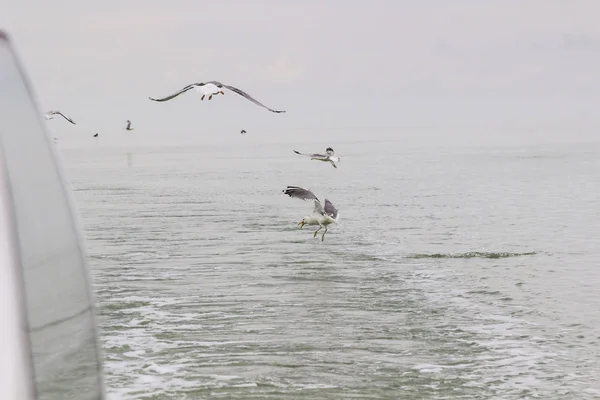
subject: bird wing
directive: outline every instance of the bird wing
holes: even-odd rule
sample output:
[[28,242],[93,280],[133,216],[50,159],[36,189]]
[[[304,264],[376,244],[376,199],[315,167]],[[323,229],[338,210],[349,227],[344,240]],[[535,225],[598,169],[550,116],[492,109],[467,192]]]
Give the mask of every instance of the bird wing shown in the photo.
[[211,81],[206,83],[211,83],[219,87],[224,87],[238,94],[257,105],[267,109],[268,110],[275,113],[284,113],[287,111],[281,110],[275,110],[268,107],[258,101],[243,91],[239,89],[232,86],[225,85],[220,82],[216,81]]
[[293,149],[294,153],[305,156],[313,156],[310,154],[306,153],[302,153],[298,151],[294,150]]
[[75,124],[75,122],[70,118],[62,113],[63,112],[57,111],[52,111],[51,113],[55,115],[59,115],[61,116],[69,122],[73,124]]
[[319,200],[315,198],[314,203],[313,214],[316,213],[323,215],[324,213],[323,207]]
[[153,101],[162,102],[170,100],[192,89],[197,86],[202,86],[205,84],[203,83],[193,83],[183,88],[177,92],[173,94],[163,98],[157,98],[149,97],[149,99]]
[[329,160],[329,161],[335,169],[336,167],[337,169],[337,167],[334,161],[330,159]]
[[318,198],[309,190],[300,187],[292,186],[287,186],[287,188],[282,192],[285,194],[291,196],[289,197],[297,198],[303,200],[317,200],[318,202]]
[[300,155],[307,156],[312,158],[321,159],[327,159],[327,156],[320,154],[313,153],[315,154],[302,153],[295,150],[293,150],[295,153]]
[[325,199],[325,203],[324,210],[325,214],[328,215],[334,219],[337,219],[338,215],[338,211],[328,199]]

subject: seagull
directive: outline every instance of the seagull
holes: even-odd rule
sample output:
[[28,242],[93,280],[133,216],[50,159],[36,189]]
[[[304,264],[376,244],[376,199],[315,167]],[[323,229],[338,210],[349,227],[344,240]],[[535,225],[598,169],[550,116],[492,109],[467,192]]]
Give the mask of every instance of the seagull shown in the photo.
[[334,154],[335,154],[334,150],[330,147],[329,146],[326,150],[326,155],[322,154],[311,154],[301,153],[295,150],[293,151],[297,154],[301,155],[308,156],[313,160],[317,160],[326,162],[330,162],[334,168],[337,168],[335,162],[339,162],[341,161],[339,157],[335,157]]
[[131,126],[131,122],[132,121],[128,120],[126,122],[126,127],[125,129],[129,131],[133,130],[133,128]]
[[324,241],[324,237],[328,230],[328,225],[339,222],[339,212],[328,199],[324,199],[324,207],[315,195],[309,190],[295,186],[287,186],[283,193],[302,200],[314,200],[314,206],[313,213],[309,216],[305,216],[298,224],[301,228],[305,225],[319,225],[319,229],[315,232],[313,237],[316,237],[319,231],[325,226],[325,230],[322,235],[322,241]]
[[247,132],[245,130],[240,130],[242,131],[239,133],[244,134]]
[[232,86],[225,85],[217,81],[210,81],[208,82],[203,82],[193,83],[185,87],[173,94],[163,98],[155,98],[149,97],[150,100],[160,102],[168,101],[194,88],[202,94],[201,100],[204,100],[205,96],[208,96],[208,100],[211,100],[213,96],[220,94],[224,95],[225,93],[222,88],[230,89],[229,90],[242,96],[255,104],[275,113],[286,113],[282,110],[275,110],[268,107],[259,102],[243,91]]
[[98,137],[99,135],[100,134],[96,133],[92,136],[94,137]]
[[49,111],[44,115],[47,120],[49,120],[53,119],[56,115],[60,115],[61,116],[69,122],[75,125],[76,124],[72,119],[65,115],[61,112],[56,110],[53,110]]

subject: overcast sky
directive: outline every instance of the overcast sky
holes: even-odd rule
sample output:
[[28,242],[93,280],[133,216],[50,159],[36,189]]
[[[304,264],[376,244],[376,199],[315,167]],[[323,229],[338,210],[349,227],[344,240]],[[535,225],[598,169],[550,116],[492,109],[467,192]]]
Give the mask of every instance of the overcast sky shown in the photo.
[[[226,135],[237,140],[241,128],[260,138],[334,135],[363,137],[367,135],[433,136],[448,140],[492,140],[497,137],[530,135],[532,140],[576,138],[583,141],[597,138],[600,125],[600,0],[511,0],[329,1],[221,0],[217,1],[111,0],[92,2],[69,0],[0,0],[0,28],[8,32],[29,74],[43,110],[60,109],[75,119],[77,127],[56,119],[49,122],[52,133],[62,138],[86,139],[95,132],[114,143],[121,139],[126,118],[133,121],[138,136],[173,144],[209,141]],[[228,91],[208,103],[193,91],[166,103],[150,102],[148,96],[163,97],[195,81],[217,80],[241,88],[272,108],[288,110],[286,114],[273,114]]]

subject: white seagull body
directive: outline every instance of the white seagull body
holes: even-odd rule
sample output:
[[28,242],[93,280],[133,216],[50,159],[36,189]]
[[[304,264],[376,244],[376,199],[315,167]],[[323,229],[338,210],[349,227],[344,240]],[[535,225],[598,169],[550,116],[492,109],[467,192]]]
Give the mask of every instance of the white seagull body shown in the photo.
[[328,225],[339,222],[339,212],[328,199],[324,199],[324,207],[317,197],[309,190],[294,186],[288,186],[283,192],[291,197],[303,200],[314,200],[314,208],[312,214],[303,218],[298,224],[301,228],[305,225],[319,225],[319,229],[316,230],[313,237],[316,237],[319,231],[324,227],[326,228],[322,235],[322,241],[324,241],[324,237],[328,230]]
[[72,119],[61,112],[56,110],[53,110],[49,111],[44,115],[47,120],[55,119],[53,118],[57,115],[59,115],[61,116],[69,122],[75,125],[76,124]]
[[221,89],[225,88],[233,92],[238,94],[257,105],[275,113],[283,113],[286,111],[272,109],[264,105],[241,90],[232,86],[225,85],[217,81],[211,81],[207,82],[203,82],[193,83],[185,87],[173,94],[163,98],[155,98],[149,97],[150,100],[160,102],[168,101],[194,88],[195,90],[202,94],[201,101],[208,95],[208,100],[211,100],[213,96],[220,94],[224,95],[226,93]]
[[335,154],[334,150],[330,147],[329,146],[326,150],[326,154],[313,154],[301,153],[295,150],[294,151],[295,153],[300,155],[309,156],[311,160],[315,160],[327,162],[330,162],[333,167],[337,168],[336,162],[340,163],[340,158],[335,156],[334,154]]

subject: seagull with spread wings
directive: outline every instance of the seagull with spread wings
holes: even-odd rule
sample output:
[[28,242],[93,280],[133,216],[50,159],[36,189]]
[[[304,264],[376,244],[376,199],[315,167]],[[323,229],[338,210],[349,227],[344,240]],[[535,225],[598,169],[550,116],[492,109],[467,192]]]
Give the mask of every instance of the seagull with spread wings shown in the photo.
[[61,112],[57,110],[53,110],[49,111],[44,115],[47,120],[55,119],[53,118],[57,115],[58,115],[62,116],[64,119],[71,123],[75,125],[76,124],[72,119]]
[[311,160],[315,160],[327,162],[330,162],[334,168],[337,168],[336,162],[340,163],[340,158],[335,156],[335,154],[334,150],[330,147],[329,146],[326,150],[326,154],[318,154],[316,153],[312,154],[302,153],[295,150],[294,151],[295,153],[300,155],[309,156]]
[[285,111],[272,109],[264,105],[243,91],[232,86],[225,85],[217,81],[210,81],[208,82],[201,82],[193,83],[183,88],[174,94],[161,98],[157,98],[149,97],[150,100],[160,102],[168,101],[192,89],[195,89],[202,94],[201,101],[208,95],[208,100],[211,100],[213,96],[220,94],[224,95],[226,93],[221,89],[225,88],[243,97],[257,105],[275,113],[285,113]]
[[319,231],[324,227],[326,228],[322,235],[322,241],[324,241],[324,237],[328,230],[328,225],[339,222],[339,212],[328,199],[324,199],[324,207],[317,197],[309,190],[295,186],[287,186],[283,193],[291,197],[303,200],[314,200],[314,208],[312,214],[303,218],[298,224],[301,228],[305,225],[319,225],[319,229],[315,232],[313,237],[316,237]]

